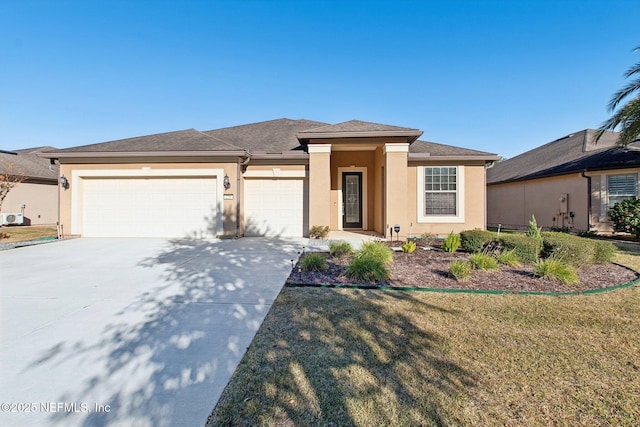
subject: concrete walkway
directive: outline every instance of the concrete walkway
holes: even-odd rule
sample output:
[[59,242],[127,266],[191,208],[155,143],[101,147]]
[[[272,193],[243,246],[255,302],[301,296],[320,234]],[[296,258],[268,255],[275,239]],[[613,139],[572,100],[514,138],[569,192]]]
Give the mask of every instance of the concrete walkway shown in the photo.
[[291,259],[296,259],[307,239],[291,240],[246,238],[233,241],[169,241],[154,239],[78,239],[0,252],[0,425],[42,426],[203,426],[291,270]]

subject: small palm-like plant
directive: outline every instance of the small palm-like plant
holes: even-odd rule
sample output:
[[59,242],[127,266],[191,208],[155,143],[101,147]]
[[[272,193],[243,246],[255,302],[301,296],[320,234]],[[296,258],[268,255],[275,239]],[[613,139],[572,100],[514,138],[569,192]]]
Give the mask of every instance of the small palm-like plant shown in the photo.
[[461,243],[461,239],[459,234],[456,234],[452,231],[444,241],[443,240],[442,247],[445,252],[449,252],[452,253],[456,251],[459,247]]
[[409,254],[415,251],[416,247],[416,243],[413,241],[406,241],[401,247],[403,253],[409,253]]

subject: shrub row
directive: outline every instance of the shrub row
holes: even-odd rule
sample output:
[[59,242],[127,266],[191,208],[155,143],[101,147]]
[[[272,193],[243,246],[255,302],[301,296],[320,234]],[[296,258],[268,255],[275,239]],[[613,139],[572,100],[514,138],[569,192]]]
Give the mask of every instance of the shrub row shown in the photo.
[[546,259],[552,256],[557,259],[577,267],[592,264],[598,264],[611,262],[615,253],[615,246],[609,242],[585,238],[561,232],[542,232],[542,245],[539,239],[523,234],[515,234],[507,233],[499,234],[483,230],[469,230],[461,232],[461,247],[467,252],[475,253],[483,251],[488,245],[493,244],[502,249],[513,251],[522,262],[529,263],[534,263],[540,258]]

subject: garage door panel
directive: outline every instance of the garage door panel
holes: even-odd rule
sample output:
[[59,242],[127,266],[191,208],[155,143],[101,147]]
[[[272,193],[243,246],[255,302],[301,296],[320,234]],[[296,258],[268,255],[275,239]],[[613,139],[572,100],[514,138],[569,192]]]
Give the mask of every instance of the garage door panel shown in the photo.
[[216,225],[216,178],[100,178],[83,180],[82,221],[82,235],[90,237],[210,237],[215,235]]
[[304,235],[305,214],[306,181],[302,179],[248,179],[244,181],[245,195],[244,208],[245,216],[245,236],[269,236],[298,237]]

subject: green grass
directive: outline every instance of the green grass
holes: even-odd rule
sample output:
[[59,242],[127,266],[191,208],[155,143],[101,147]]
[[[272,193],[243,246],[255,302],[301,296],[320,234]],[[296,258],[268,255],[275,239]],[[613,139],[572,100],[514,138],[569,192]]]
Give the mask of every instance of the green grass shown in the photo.
[[340,257],[352,254],[354,251],[352,246],[349,242],[343,241],[332,241],[329,245],[329,252],[332,257]]
[[374,241],[370,241],[362,243],[361,248],[356,255],[356,258],[359,257],[375,258],[385,265],[390,265],[393,261],[393,253],[391,249],[383,243]]
[[390,277],[390,272],[386,264],[381,259],[369,254],[355,256],[347,267],[345,275],[351,279],[359,281],[361,280],[373,283],[387,281]]
[[[212,414],[209,425],[258,426],[322,426],[469,425],[478,426],[541,426],[556,425],[589,426],[599,425],[636,426],[640,417],[640,361],[640,286],[598,294],[566,297],[442,293],[302,288],[283,288]],[[638,270],[640,261],[636,248],[617,254],[615,260]]]
[[54,226],[12,226],[8,227],[0,227],[0,235],[5,232],[10,238],[0,239],[0,243],[5,243],[29,241],[33,240],[49,238],[57,238],[57,228]]

